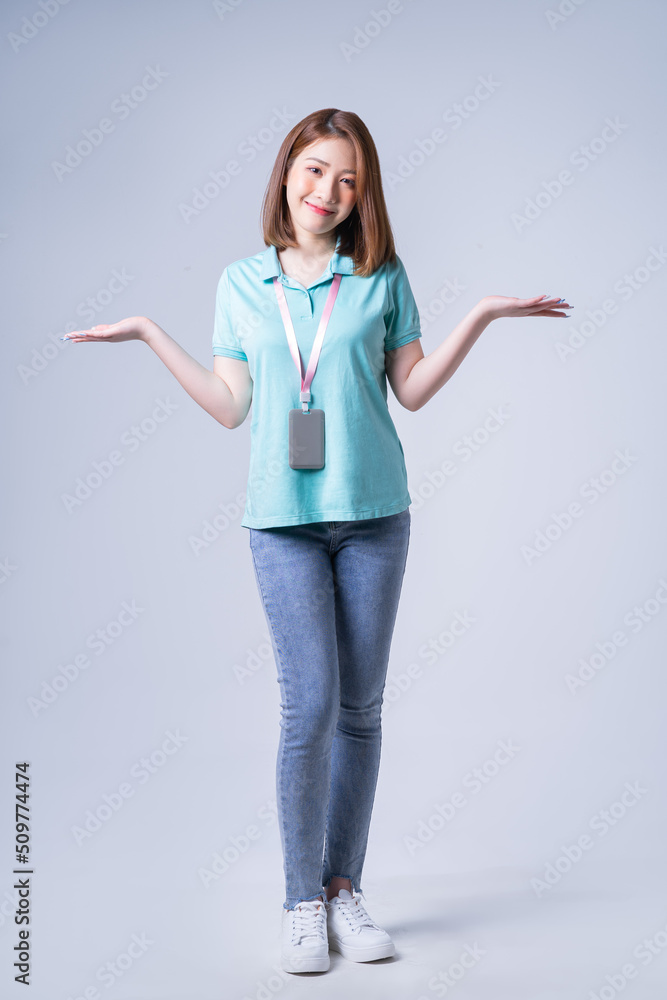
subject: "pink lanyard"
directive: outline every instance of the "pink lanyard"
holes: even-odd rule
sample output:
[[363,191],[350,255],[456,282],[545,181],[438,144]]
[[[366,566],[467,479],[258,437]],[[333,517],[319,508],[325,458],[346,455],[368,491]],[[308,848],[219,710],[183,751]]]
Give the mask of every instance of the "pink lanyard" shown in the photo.
[[311,399],[310,388],[317,366],[323,340],[341,280],[342,274],[337,272],[334,277],[322,315],[312,349],[305,377],[303,375],[302,361],[283,287],[276,276],[273,281],[291,353],[301,379],[301,387],[300,400],[304,411],[308,411],[308,404]]

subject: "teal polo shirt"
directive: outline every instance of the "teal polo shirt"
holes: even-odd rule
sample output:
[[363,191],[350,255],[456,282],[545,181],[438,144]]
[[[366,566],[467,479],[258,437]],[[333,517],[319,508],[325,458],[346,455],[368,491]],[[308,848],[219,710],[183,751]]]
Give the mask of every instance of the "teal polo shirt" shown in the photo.
[[[226,266],[217,285],[212,353],[247,361],[253,384],[251,411],[251,447],[243,526],[259,529],[313,522],[369,519],[398,513],[411,505],[403,449],[388,409],[385,352],[401,346],[421,336],[418,309],[401,259],[385,263],[370,277],[354,276],[352,258],[338,254],[339,242],[322,275],[306,288],[283,273],[275,246]],[[291,469],[288,456],[288,410],[300,408],[301,383],[288,343],[272,280],[276,275],[284,289],[305,371],[334,273],[343,274],[311,387],[311,407],[325,410],[325,463],[323,469]]]

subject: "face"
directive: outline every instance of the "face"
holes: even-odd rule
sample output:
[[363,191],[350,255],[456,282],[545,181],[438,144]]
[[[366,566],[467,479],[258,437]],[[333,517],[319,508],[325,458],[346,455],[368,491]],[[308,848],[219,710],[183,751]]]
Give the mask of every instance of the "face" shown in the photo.
[[336,137],[317,141],[304,149],[294,161],[286,177],[287,200],[297,239],[301,242],[304,237],[311,244],[313,237],[321,237],[328,246],[335,238],[333,230],[351,213],[356,200],[355,151],[349,140]]

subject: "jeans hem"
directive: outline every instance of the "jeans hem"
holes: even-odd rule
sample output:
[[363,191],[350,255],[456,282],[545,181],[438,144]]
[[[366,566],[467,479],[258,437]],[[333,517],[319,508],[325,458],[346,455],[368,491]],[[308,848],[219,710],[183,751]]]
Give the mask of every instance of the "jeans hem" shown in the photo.
[[352,886],[352,894],[361,892],[360,881],[357,885],[356,879],[351,874],[333,874],[325,881],[323,881],[323,888],[328,888],[333,878],[348,879]]
[[283,904],[283,909],[288,910],[294,909],[296,905],[301,902],[310,901],[316,899],[320,896],[327,896],[321,889],[320,892],[313,895],[313,896],[305,898],[296,898],[292,904],[288,898]]

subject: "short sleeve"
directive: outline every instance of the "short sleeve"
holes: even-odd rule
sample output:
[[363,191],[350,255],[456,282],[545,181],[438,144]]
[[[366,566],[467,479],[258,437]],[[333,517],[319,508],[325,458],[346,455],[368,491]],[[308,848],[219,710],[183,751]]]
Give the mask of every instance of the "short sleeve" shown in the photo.
[[387,285],[389,310],[384,316],[386,331],[384,346],[386,352],[404,345],[421,336],[420,319],[417,305],[408,278],[405,268],[397,254],[394,262],[387,262]]
[[235,332],[232,317],[230,280],[228,268],[225,268],[219,281],[217,289],[214,322],[214,329],[212,341],[214,355],[220,355],[248,361],[247,356],[243,349],[240,341]]

